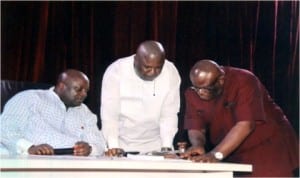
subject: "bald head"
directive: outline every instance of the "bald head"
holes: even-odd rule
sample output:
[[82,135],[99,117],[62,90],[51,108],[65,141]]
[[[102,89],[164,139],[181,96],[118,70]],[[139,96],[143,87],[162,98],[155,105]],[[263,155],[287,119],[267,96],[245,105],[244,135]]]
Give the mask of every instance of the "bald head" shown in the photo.
[[222,89],[224,82],[224,72],[220,66],[215,62],[211,60],[206,59],[198,61],[195,65],[194,65],[190,71],[190,79],[195,89],[196,87],[198,94],[201,98],[202,98],[206,100],[210,100],[214,98],[222,93]]
[[134,58],[134,66],[136,74],[142,79],[145,80],[150,81],[155,79],[160,73],[164,64],[165,58],[165,52],[163,47],[159,42],[155,41],[146,41],[142,43],[141,43],[137,49],[136,54]]
[[89,89],[89,80],[87,76],[83,73],[77,70],[71,69],[67,69],[59,75],[54,91],[60,98],[67,108],[69,107],[73,107],[81,105],[81,104],[87,96],[87,93]]
[[214,76],[219,75],[222,71],[219,65],[215,62],[211,60],[205,59],[197,62],[192,68],[190,72],[190,79],[197,77],[198,79],[199,77],[201,78],[209,76]]
[[141,43],[137,49],[137,52],[135,52],[139,55],[144,56],[149,60],[164,60],[165,58],[165,54],[163,46],[158,42],[156,41],[146,41],[142,43]]
[[69,82],[75,80],[84,80],[89,81],[88,77],[83,73],[80,71],[73,69],[68,69],[66,70],[60,74],[58,78],[57,83],[62,82]]

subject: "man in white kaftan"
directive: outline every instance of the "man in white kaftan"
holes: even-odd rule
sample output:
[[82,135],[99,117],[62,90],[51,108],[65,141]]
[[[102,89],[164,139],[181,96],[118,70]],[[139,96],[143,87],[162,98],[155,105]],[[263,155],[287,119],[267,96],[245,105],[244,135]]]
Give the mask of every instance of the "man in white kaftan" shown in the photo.
[[108,144],[108,148],[121,148],[127,151],[138,151],[143,153],[153,151],[159,151],[163,148],[171,149],[174,137],[178,129],[178,120],[177,113],[179,112],[180,102],[179,88],[181,80],[178,72],[175,66],[169,61],[165,59],[164,51],[162,47],[158,42],[152,41],[146,41],[138,47],[137,54],[117,60],[108,67],[103,77],[101,95],[101,108],[102,130]]

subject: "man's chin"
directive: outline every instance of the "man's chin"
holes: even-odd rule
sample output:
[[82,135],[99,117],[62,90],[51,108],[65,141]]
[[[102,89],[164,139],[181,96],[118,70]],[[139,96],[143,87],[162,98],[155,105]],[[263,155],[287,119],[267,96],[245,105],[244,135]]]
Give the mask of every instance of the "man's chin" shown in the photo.
[[83,103],[81,102],[75,102],[73,103],[72,103],[71,107],[76,107],[81,105]]
[[152,81],[156,78],[154,77],[147,77],[143,76],[142,79],[146,81]]
[[208,97],[204,96],[206,97],[202,96],[200,97],[202,100],[209,101],[213,99],[215,98],[213,97]]
[[208,101],[216,99],[219,95],[213,94],[209,94],[211,95],[202,95],[199,97],[203,100]]

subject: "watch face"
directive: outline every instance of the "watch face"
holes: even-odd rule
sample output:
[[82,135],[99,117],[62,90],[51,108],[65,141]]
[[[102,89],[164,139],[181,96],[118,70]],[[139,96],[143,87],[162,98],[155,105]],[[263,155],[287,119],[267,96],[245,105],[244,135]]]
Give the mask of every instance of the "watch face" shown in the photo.
[[223,159],[223,154],[220,152],[216,152],[214,155],[216,159],[221,160]]

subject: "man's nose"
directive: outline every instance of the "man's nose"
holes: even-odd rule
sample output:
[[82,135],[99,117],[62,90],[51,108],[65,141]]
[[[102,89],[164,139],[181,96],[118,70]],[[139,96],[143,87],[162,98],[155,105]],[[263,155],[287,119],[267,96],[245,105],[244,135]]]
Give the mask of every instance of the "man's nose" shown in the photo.
[[80,95],[85,98],[87,97],[87,90],[81,90]]
[[149,76],[155,76],[159,74],[160,73],[160,69],[155,68],[151,68],[148,73]]

